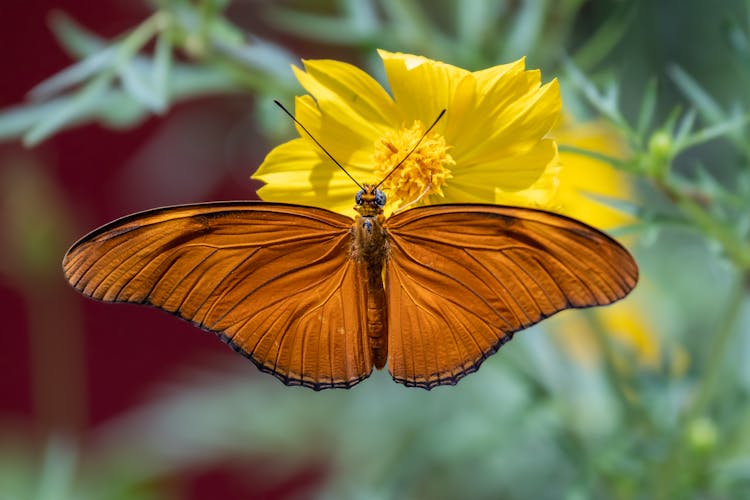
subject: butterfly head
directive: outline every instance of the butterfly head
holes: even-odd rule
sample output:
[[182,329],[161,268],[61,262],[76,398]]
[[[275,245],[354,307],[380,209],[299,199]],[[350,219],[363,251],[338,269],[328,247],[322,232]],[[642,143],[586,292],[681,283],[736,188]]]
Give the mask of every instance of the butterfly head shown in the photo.
[[375,216],[383,213],[383,208],[386,202],[386,196],[384,192],[369,184],[364,184],[362,189],[355,195],[356,209],[362,216]]

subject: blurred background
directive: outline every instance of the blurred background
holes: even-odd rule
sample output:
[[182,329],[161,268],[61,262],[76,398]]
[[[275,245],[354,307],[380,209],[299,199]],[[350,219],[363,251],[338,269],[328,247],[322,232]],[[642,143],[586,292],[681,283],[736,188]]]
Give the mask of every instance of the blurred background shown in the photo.
[[[0,468],[0,499],[410,498],[750,498],[750,238],[750,142],[746,125],[750,100],[750,1],[471,0],[163,1],[4,0],[0,9],[0,44],[4,69],[0,83]],[[566,117],[556,132],[562,150],[561,210],[611,232],[633,251],[641,267],[641,284],[624,302],[594,311],[566,311],[522,333],[460,384],[427,392],[394,384],[386,373],[377,373],[353,390],[320,392],[282,386],[214,338],[169,315],[143,307],[95,303],[78,295],[65,282],[59,265],[66,248],[87,231],[128,213],[164,205],[226,199],[254,199],[258,184],[248,179],[270,149],[295,133],[271,99],[289,103],[302,92],[288,67],[303,58],[332,58],[354,63],[384,81],[375,48],[419,54],[474,70],[527,57],[527,68],[541,68],[544,81],[560,78]]]

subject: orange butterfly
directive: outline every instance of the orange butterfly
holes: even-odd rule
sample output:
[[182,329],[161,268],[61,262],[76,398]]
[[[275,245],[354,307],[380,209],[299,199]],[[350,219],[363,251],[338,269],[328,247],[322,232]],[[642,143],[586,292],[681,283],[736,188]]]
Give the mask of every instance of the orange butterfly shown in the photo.
[[627,296],[638,280],[638,267],[626,249],[607,235],[579,221],[545,211],[497,205],[465,204],[423,206],[384,217],[385,194],[375,186],[365,184],[356,196],[358,216],[353,219],[324,209],[290,204],[255,202],[222,202],[161,208],[127,216],[93,231],[72,246],[64,258],[63,267],[67,280],[84,295],[107,302],[129,302],[150,305],[174,314],[219,337],[259,367],[289,385],[301,385],[316,389],[353,386],[387,364],[394,381],[427,389],[459,382],[519,331],[563,309],[609,304]]

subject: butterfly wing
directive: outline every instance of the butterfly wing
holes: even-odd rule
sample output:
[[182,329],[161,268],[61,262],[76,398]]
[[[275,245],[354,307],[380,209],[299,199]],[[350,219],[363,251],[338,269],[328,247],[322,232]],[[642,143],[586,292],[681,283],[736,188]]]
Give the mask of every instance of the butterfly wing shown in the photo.
[[392,216],[386,223],[390,248],[386,274],[390,336],[388,366],[395,381],[428,389],[439,385],[452,384],[473,371],[516,332],[564,309],[608,304],[622,298],[635,286],[638,276],[636,263],[624,248],[606,235],[582,223],[563,216],[537,210],[489,205],[436,205],[412,209]]
[[322,209],[283,204],[238,202],[202,204],[158,209],[129,216],[107,225],[84,237],[69,250],[63,261],[65,275],[72,285],[85,295],[107,302],[130,302],[151,305],[174,314],[218,335],[237,351],[249,358],[263,371],[271,373],[289,385],[302,385],[317,389],[352,386],[371,374],[372,365],[365,335],[366,277],[350,257],[350,218]]

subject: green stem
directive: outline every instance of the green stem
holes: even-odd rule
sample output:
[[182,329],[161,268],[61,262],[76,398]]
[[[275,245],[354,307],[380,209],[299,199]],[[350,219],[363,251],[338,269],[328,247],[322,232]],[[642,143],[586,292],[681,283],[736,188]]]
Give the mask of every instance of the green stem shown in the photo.
[[687,410],[685,415],[686,421],[699,417],[706,409],[712,397],[717,380],[722,368],[722,362],[726,355],[727,347],[735,330],[742,311],[742,306],[745,300],[745,281],[741,275],[733,285],[728,299],[729,303],[726,312],[722,316],[718,331],[714,338],[706,362],[705,375],[691,406]]
[[750,250],[738,240],[735,234],[719,221],[715,221],[699,204],[688,198],[683,198],[678,201],[678,206],[685,214],[689,216],[696,226],[705,234],[709,235],[721,244],[728,257],[738,266],[741,271],[745,271],[750,270]]
[[636,417],[641,421],[646,422],[645,413],[639,400],[633,396],[632,392],[622,371],[617,368],[617,362],[616,355],[606,329],[597,316],[595,311],[585,311],[584,315],[594,334],[597,342],[604,358],[604,368],[605,374],[610,384],[614,389],[623,408],[627,413],[626,417]]
[[628,171],[635,171],[634,167],[631,167],[629,162],[623,160],[612,156],[587,149],[568,145],[559,144],[558,147],[559,151],[562,152],[577,154],[607,163],[618,169]]
[[742,275],[750,270],[750,248],[733,232],[721,221],[716,219],[700,204],[689,195],[673,186],[669,179],[655,179],[656,184],[675,204],[689,219],[699,231],[720,243],[726,255],[738,268]]
[[680,482],[678,476],[682,471],[681,463],[685,450],[688,445],[688,426],[706,412],[713,396],[717,381],[722,369],[722,362],[726,356],[727,349],[738,322],[745,298],[745,285],[746,275],[741,274],[735,281],[728,298],[727,310],[721,317],[721,322],[713,339],[706,363],[703,377],[691,403],[682,415],[680,429],[676,434],[668,453],[658,474],[659,491],[657,498],[673,498],[675,493],[674,486]]

